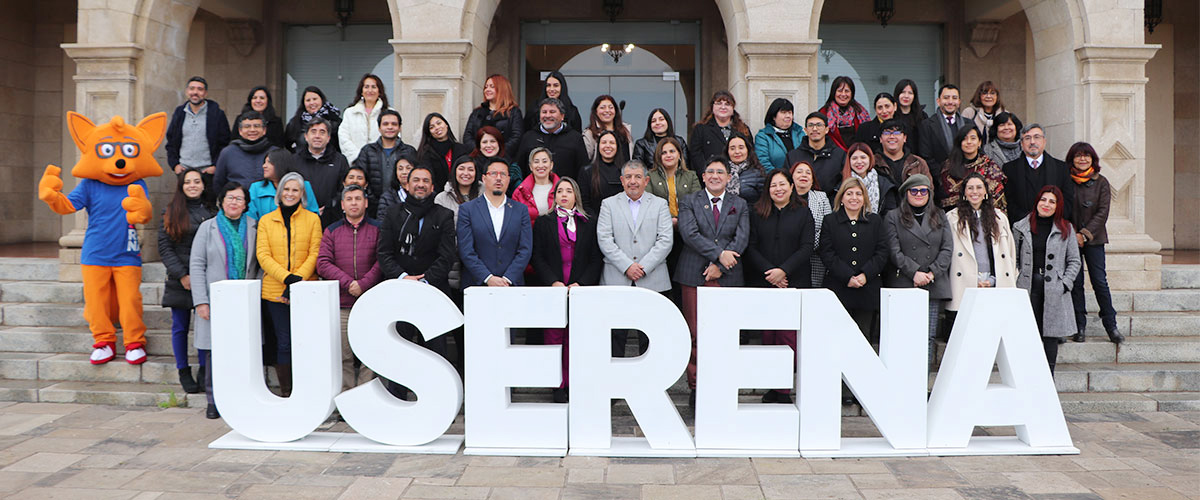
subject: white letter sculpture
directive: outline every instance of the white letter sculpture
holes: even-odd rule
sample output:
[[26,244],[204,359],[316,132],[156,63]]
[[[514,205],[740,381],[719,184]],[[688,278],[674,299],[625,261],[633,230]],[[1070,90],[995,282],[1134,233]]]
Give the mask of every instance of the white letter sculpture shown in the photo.
[[[291,286],[292,363],[295,368],[293,393],[287,398],[277,397],[267,389],[263,376],[260,312],[261,282],[254,280],[218,281],[211,286],[213,380],[215,401],[226,424],[242,436],[255,441],[277,443],[299,440],[310,434],[331,415],[334,408],[333,397],[341,388],[340,350],[337,282],[298,282]],[[316,440],[292,449],[328,449],[329,443]]]
[[[380,376],[396,382],[412,390],[419,399],[413,403],[392,397],[379,378],[346,391],[335,398],[339,411],[349,425],[367,439],[356,439],[356,449],[372,451],[380,447],[373,442],[396,446],[414,447],[403,451],[415,453],[456,453],[462,438],[439,440],[454,421],[463,403],[463,384],[455,368],[440,355],[406,340],[396,333],[394,326],[399,320],[413,325],[427,342],[462,325],[463,317],[453,302],[434,286],[411,280],[393,279],[378,284],[358,298],[349,318],[348,332],[350,345],[361,362]],[[351,442],[345,438],[339,443],[338,452],[349,446]]]
[[[928,408],[928,448],[933,455],[1013,454],[1078,454],[1072,443],[1039,335],[1028,292],[1018,288],[970,289],[966,292],[935,382]],[[1016,436],[971,437],[974,426],[1011,426],[1015,426]],[[998,367],[1001,384],[989,384],[993,363]]]
[[[695,447],[688,429],[666,391],[678,380],[690,357],[690,336],[683,318],[674,304],[658,293],[635,287],[594,286],[571,288],[569,305],[572,328],[569,353],[571,393],[570,401],[570,455],[688,457],[695,456]],[[633,358],[611,358],[611,331],[616,328],[641,330],[650,340],[648,349],[643,355]],[[612,438],[611,399],[625,399],[646,438]]]
[[465,360],[467,383],[467,409],[472,417],[465,420],[466,434],[466,454],[543,456],[564,456],[567,450],[567,405],[551,403],[512,403],[510,387],[557,387],[562,383],[561,345],[511,345],[510,328],[561,328],[567,325],[567,287],[492,287],[474,286],[464,290],[464,307],[466,311]]
[[[807,457],[856,456],[857,457],[925,455],[928,315],[927,310],[927,292],[919,289],[884,289],[881,293],[881,343],[878,357],[832,291],[824,289],[803,291],[802,312],[803,333],[798,344],[800,363],[798,386],[803,403],[800,407],[800,452]],[[884,438],[841,438],[840,383],[843,379],[861,403]]]
[[801,291],[792,289],[750,289],[702,287],[697,290],[698,329],[697,336],[698,365],[695,434],[697,454],[701,456],[799,456],[799,413],[795,404],[738,404],[739,388],[792,388],[795,382],[794,367],[796,355],[789,346],[740,346],[740,332],[745,329],[768,330],[800,330]]

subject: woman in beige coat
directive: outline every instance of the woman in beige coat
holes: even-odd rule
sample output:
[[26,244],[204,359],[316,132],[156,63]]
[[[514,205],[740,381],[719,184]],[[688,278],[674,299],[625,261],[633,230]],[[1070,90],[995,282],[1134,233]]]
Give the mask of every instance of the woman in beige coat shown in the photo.
[[964,192],[955,209],[947,214],[953,233],[954,247],[950,269],[951,297],[947,310],[957,312],[966,289],[978,287],[1015,287],[1017,276],[1014,239],[1005,213],[996,210],[984,179],[979,173],[973,172],[964,179]]

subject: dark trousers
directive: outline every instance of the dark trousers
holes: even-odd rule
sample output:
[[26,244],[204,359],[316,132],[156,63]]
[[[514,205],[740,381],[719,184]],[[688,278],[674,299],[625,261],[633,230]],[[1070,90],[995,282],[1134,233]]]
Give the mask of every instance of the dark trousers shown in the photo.
[[1048,337],[1044,335],[1044,288],[1045,282],[1044,275],[1040,273],[1035,273],[1032,280],[1030,293],[1031,303],[1034,313],[1036,322],[1042,341],[1049,368],[1052,374],[1054,373],[1059,345],[1062,341],[1062,338],[1056,337]]
[[291,365],[291,336],[290,313],[290,305],[276,302],[266,301],[266,308],[271,320],[275,334],[274,336],[276,345],[275,354],[275,364],[282,365]]
[[1080,252],[1084,267],[1076,276],[1074,286],[1071,292],[1075,313],[1077,328],[1079,332],[1084,331],[1087,319],[1086,303],[1084,289],[1084,268],[1086,270],[1091,282],[1100,310],[1099,316],[1106,331],[1111,332],[1117,329],[1116,318],[1116,311],[1112,304],[1112,300],[1106,274],[1104,245],[1087,245],[1080,248]]

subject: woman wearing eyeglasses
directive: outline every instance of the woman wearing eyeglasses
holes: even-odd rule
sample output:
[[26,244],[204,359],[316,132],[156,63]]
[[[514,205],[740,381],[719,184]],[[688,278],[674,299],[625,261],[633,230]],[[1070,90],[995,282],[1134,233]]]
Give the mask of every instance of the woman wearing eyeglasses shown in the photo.
[[981,82],[970,101],[970,105],[963,109],[961,114],[964,119],[973,120],[977,129],[981,132],[982,143],[987,144],[996,138],[988,134],[994,124],[994,118],[1005,111],[1005,107],[999,93],[998,89],[991,80]]
[[905,197],[896,210],[888,212],[885,221],[889,243],[889,254],[891,265],[884,275],[885,286],[891,288],[921,288],[927,290],[929,295],[929,348],[927,361],[932,367],[935,350],[935,337],[938,330],[938,316],[945,303],[951,296],[949,273],[953,251],[953,236],[946,215],[931,202],[932,184],[929,178],[923,174],[913,174],[901,184],[900,193]]

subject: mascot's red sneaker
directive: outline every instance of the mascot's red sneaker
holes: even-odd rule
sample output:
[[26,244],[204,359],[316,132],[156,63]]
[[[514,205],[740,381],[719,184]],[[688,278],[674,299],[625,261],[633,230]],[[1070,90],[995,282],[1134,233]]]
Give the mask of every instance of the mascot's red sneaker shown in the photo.
[[93,345],[94,350],[90,357],[91,364],[98,365],[106,363],[112,360],[115,356],[115,342],[99,342]]
[[144,363],[147,359],[147,356],[143,344],[129,344],[124,347],[126,347],[126,351],[125,355],[126,361],[130,364],[136,365]]

